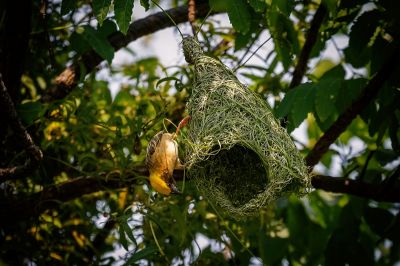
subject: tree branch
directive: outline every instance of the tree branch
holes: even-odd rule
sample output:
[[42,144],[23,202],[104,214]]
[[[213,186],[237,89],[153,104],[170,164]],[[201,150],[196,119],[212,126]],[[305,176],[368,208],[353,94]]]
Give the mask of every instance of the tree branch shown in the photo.
[[28,154],[29,158],[24,165],[16,166],[8,168],[0,168],[0,183],[4,182],[8,180],[15,179],[23,177],[30,172],[38,167],[39,162],[42,160],[43,156],[42,152],[39,147],[35,145],[31,137],[21,122],[15,109],[14,104],[3,81],[1,73],[0,74],[0,107],[3,111],[13,131],[17,136],[23,147]]
[[306,158],[306,164],[311,168],[316,165],[327,151],[329,147],[346,129],[352,121],[375,97],[384,84],[387,79],[389,79],[397,65],[400,55],[399,49],[397,50],[381,68],[373,78],[367,84],[359,98],[355,100],[350,107],[348,107],[328,129],[324,134],[317,142]]
[[[42,99],[45,103],[55,99],[61,99],[67,96],[70,92],[77,84],[80,78],[81,73],[80,72],[81,66],[84,66],[86,73],[91,72],[97,65],[104,60],[92,50],[84,55],[71,66],[65,69],[55,80],[55,86],[49,89],[46,95],[43,95]],[[163,11],[133,22],[130,26],[126,36],[119,32],[113,33],[108,39],[116,51],[143,36],[144,36],[174,25],[167,15]],[[188,7],[187,5],[176,8],[170,9],[165,12],[178,24],[188,21]],[[209,9],[207,1],[196,1],[196,17],[200,18],[206,16]]]
[[395,202],[400,202],[400,182],[394,183],[391,187],[387,187],[386,184],[373,184],[351,179],[336,177],[317,175],[312,178],[312,185],[314,188],[336,193],[344,193],[360,197],[365,198],[371,199],[376,201]]
[[[0,226],[11,225],[18,221],[25,220],[30,217],[34,217],[48,209],[56,208],[63,203],[95,192],[112,189],[117,189],[140,184],[138,176],[147,176],[148,172],[145,167],[139,166],[134,169],[131,175],[123,179],[118,175],[111,176],[104,174],[98,176],[84,177],[79,177],[72,180],[45,188],[41,191],[27,197],[21,198],[8,199],[0,202]],[[312,184],[314,188],[336,193],[344,193],[353,195],[378,201],[395,202],[400,202],[400,181],[392,182],[389,188],[386,183],[378,184],[374,184],[338,177],[317,175],[312,178]],[[183,171],[177,169],[173,176],[177,179],[183,179]]]
[[[314,16],[309,30],[307,34],[306,40],[302,49],[297,63],[295,67],[289,87],[290,90],[300,84],[307,69],[308,62],[312,49],[316,43],[320,27],[322,23],[327,12],[327,10],[324,4],[320,4]],[[286,127],[288,122],[288,118],[286,115],[281,121],[281,126]]]
[[291,82],[288,88],[293,88],[299,85],[301,82],[306,70],[309,57],[314,46],[316,42],[320,27],[322,23],[327,12],[326,7],[322,4],[320,4],[311,22],[311,25],[307,35],[305,43],[302,49],[296,66],[294,70]]

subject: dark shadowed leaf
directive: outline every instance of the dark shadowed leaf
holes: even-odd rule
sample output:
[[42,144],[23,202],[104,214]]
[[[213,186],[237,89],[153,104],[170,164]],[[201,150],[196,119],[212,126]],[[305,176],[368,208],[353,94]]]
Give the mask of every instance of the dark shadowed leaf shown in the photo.
[[282,259],[287,251],[289,240],[284,238],[274,237],[274,238],[267,236],[265,231],[261,231],[259,235],[259,241],[261,257],[263,261],[264,264],[268,265],[272,265],[282,260]]
[[145,11],[148,11],[150,7],[150,3],[149,5],[150,0],[140,0],[140,2],[141,6],[145,8]]
[[69,13],[71,11],[75,9],[76,5],[76,0],[63,0],[61,6],[61,15],[65,15]]
[[101,25],[106,18],[110,8],[111,2],[111,0],[93,0],[92,4],[94,13],[100,25]]
[[85,25],[83,33],[82,31],[82,36],[91,46],[101,57],[105,59],[111,64],[111,62],[114,56],[114,49],[111,45],[106,38],[105,38],[94,29],[90,26],[86,26]]
[[385,236],[385,233],[393,221],[395,216],[389,211],[381,208],[377,208],[369,207],[365,209],[364,218],[367,223],[371,229],[373,231],[377,234],[382,237]]
[[42,115],[45,110],[45,107],[39,102],[27,102],[17,106],[17,111],[24,125],[30,125],[37,119]]
[[321,119],[321,122],[323,122],[335,112],[336,112],[335,102],[337,100],[341,85],[341,79],[337,78],[332,78],[328,79],[324,79],[319,82],[315,84],[316,90],[315,104],[315,108],[319,118]]
[[128,259],[124,265],[131,265],[135,262],[142,259],[147,258],[151,256],[156,254],[158,250],[156,246],[148,246],[143,249],[135,253]]
[[249,7],[246,1],[244,0],[229,0],[228,3],[228,8],[227,12],[228,12],[229,19],[233,27],[239,32],[243,34],[245,34],[249,31],[251,23],[251,16],[249,11]]
[[257,12],[264,12],[266,8],[266,2],[262,0],[249,0],[248,2],[251,7]]

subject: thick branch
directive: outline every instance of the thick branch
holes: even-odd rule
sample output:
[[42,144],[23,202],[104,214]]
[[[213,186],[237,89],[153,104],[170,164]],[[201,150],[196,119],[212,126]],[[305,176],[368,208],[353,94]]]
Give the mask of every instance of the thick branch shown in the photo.
[[305,43],[302,49],[296,66],[294,70],[291,82],[288,88],[294,88],[300,84],[305,73],[306,72],[308,60],[312,50],[317,40],[318,35],[320,27],[322,23],[327,12],[326,8],[322,3],[318,8],[313,18],[309,31],[308,31]]
[[316,165],[327,151],[329,147],[346,129],[352,121],[375,97],[384,84],[387,79],[389,79],[397,65],[400,55],[399,49],[398,49],[381,68],[373,78],[368,83],[359,97],[350,107],[341,114],[338,118],[327,130],[324,134],[317,142],[306,158],[306,163],[310,168]]
[[[56,185],[46,188],[41,191],[23,199],[10,199],[4,202],[0,202],[0,226],[8,225],[38,215],[47,209],[56,208],[62,203],[96,192],[111,189],[117,189],[139,184],[137,176],[147,176],[148,173],[145,167],[137,167],[132,175],[123,179],[119,176],[108,176],[104,174],[94,177],[81,177]],[[344,193],[353,195],[378,201],[395,202],[400,202],[400,182],[396,181],[389,188],[385,183],[379,184],[371,184],[361,181],[356,181],[343,178],[317,175],[312,178],[312,184],[314,188],[337,193]],[[175,179],[181,179],[183,176],[183,171],[176,170],[174,174]]]
[[15,221],[23,220],[37,215],[48,209],[57,208],[60,204],[83,196],[84,195],[104,190],[121,188],[137,184],[139,183],[137,177],[144,174],[147,174],[147,170],[142,167],[138,167],[132,175],[123,179],[119,175],[115,176],[103,174],[98,176],[83,177],[79,177],[66,182],[45,188],[41,191],[21,199],[10,198],[0,202],[0,225],[13,223]]
[[[91,72],[103,59],[92,50],[84,55],[76,62],[71,66],[65,69],[55,80],[55,86],[52,87],[47,94],[43,96],[43,101],[50,101],[54,99],[60,99],[65,97],[77,84],[80,78],[80,69],[83,64],[86,72]],[[117,50],[126,46],[139,38],[144,36],[174,25],[170,19],[163,11],[133,22],[130,26],[126,36],[119,32],[116,32],[108,38],[112,46]],[[188,7],[187,5],[165,11],[177,24],[189,21],[188,20]],[[197,1],[196,10],[196,17],[204,17],[210,9],[206,1]]]
[[360,197],[365,198],[371,199],[376,201],[395,202],[400,202],[400,183],[398,182],[394,183],[391,187],[387,187],[385,183],[381,184],[372,184],[360,181],[337,177],[317,175],[312,178],[312,186],[315,188],[337,193],[344,193]]
[[18,141],[20,141],[23,147],[27,151],[29,158],[24,165],[17,166],[13,167],[0,169],[0,183],[1,183],[7,180],[16,179],[24,176],[36,168],[43,157],[42,151],[35,145],[30,135],[26,130],[18,116],[14,106],[13,102],[3,81],[1,73],[0,74],[0,107],[4,113],[14,133],[16,134]]

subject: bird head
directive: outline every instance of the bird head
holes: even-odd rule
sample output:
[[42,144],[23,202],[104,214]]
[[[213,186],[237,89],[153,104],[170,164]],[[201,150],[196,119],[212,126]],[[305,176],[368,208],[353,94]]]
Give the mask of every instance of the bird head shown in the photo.
[[150,183],[153,188],[159,193],[164,195],[167,196],[171,194],[181,194],[181,193],[174,182],[170,181],[171,182],[164,181],[169,179],[163,178],[162,174],[167,174],[169,173],[165,172],[161,174],[161,175],[157,173],[151,173],[150,176]]

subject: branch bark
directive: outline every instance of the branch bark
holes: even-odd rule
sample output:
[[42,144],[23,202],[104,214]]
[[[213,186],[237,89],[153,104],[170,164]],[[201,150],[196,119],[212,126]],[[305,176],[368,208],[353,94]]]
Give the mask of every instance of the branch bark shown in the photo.
[[374,184],[368,183],[361,181],[338,177],[325,176],[321,175],[317,175],[312,178],[312,185],[314,188],[336,193],[344,193],[364,198],[371,199],[376,201],[393,202],[400,202],[400,182],[395,182],[391,187],[387,187],[385,183],[379,184]]
[[37,168],[40,161],[42,160],[43,156],[42,152],[39,147],[35,145],[31,137],[21,122],[15,109],[14,104],[3,81],[1,73],[0,74],[0,107],[5,114],[7,120],[11,127],[14,133],[17,137],[28,154],[29,158],[23,165],[0,169],[0,183],[4,182],[8,180],[15,179],[23,177],[33,170]]
[[45,188],[41,191],[31,195],[18,198],[8,198],[0,202],[0,226],[13,224],[16,221],[26,220],[31,217],[35,217],[47,209],[52,209],[56,208],[62,203],[96,192],[106,190],[122,188],[138,184],[139,176],[147,175],[147,170],[143,167],[137,167],[131,175],[123,179],[118,175],[102,174],[98,176],[85,176],[76,178],[66,182]]
[[327,12],[326,7],[322,4],[320,4],[314,16],[309,30],[306,39],[305,43],[302,49],[296,66],[294,70],[291,82],[288,88],[293,88],[299,85],[301,82],[307,68],[308,59],[315,44],[316,43],[320,27],[322,23]]
[[[41,191],[22,199],[20,198],[10,199],[0,202],[0,227],[12,225],[19,221],[25,220],[31,217],[34,217],[46,210],[56,208],[62,203],[96,192],[105,190],[122,188],[140,184],[140,176],[147,176],[148,172],[146,168],[142,166],[134,169],[132,174],[123,180],[119,175],[111,176],[104,174],[98,176],[84,177],[79,177],[72,180],[45,188]],[[389,188],[386,183],[378,184],[372,184],[361,181],[357,181],[339,177],[317,175],[312,178],[312,184],[314,188],[336,193],[344,193],[364,198],[372,199],[377,201],[394,202],[400,202],[400,181],[393,182]],[[176,170],[174,174],[175,179],[182,179],[183,175],[183,171]]]
[[397,65],[398,61],[400,58],[400,52],[398,49],[381,68],[376,74],[368,83],[359,97],[350,107],[341,114],[338,118],[327,130],[324,134],[317,142],[306,158],[306,164],[311,168],[316,165],[327,151],[329,147],[346,129],[357,115],[375,98],[379,91],[383,86],[386,80],[389,79]]
[[[61,99],[67,96],[77,84],[80,78],[81,72],[81,66],[83,66],[86,73],[91,72],[97,65],[104,60],[92,50],[84,55],[71,66],[67,68],[55,78],[55,85],[41,98],[45,103],[57,99]],[[113,33],[108,39],[116,51],[141,37],[174,25],[168,16],[163,11],[133,22],[130,26],[126,36],[119,32]],[[166,12],[177,24],[189,21],[188,20],[188,7],[187,5],[167,10]],[[196,1],[196,17],[200,18],[206,16],[209,10],[209,7],[207,1]]]

